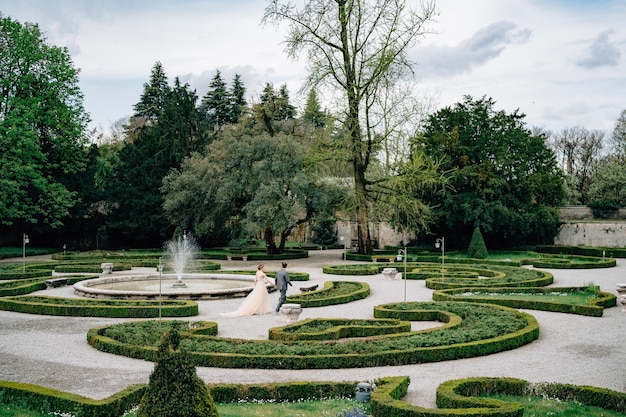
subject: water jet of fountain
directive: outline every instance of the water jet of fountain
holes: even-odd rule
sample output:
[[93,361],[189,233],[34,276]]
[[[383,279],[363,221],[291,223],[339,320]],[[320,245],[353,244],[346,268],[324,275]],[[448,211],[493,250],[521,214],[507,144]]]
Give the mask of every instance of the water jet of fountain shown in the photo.
[[179,237],[175,240],[168,241],[166,245],[169,256],[171,260],[173,269],[175,273],[177,280],[173,287],[186,287],[182,280],[183,274],[189,262],[193,260],[198,250],[198,247],[192,235],[187,235],[186,233],[181,237]]

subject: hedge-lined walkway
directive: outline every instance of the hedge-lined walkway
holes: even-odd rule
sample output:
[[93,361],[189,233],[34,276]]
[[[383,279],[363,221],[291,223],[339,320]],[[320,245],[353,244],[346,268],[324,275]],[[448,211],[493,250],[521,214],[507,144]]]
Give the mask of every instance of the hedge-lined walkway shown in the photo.
[[[538,319],[541,331],[539,339],[523,347],[496,354],[460,360],[412,365],[373,367],[344,370],[313,369],[305,370],[199,368],[198,373],[208,383],[238,382],[251,383],[301,381],[355,380],[366,381],[381,377],[407,374],[411,379],[406,401],[434,408],[436,387],[446,380],[472,376],[508,376],[535,382],[551,381],[602,387],[625,391],[623,372],[616,364],[623,360],[623,341],[615,333],[626,325],[626,314],[620,312],[620,308],[608,308],[602,317],[588,317],[539,311],[528,311]],[[153,366],[151,362],[112,355],[88,347],[85,335],[90,328],[128,321],[122,319],[50,317],[0,311],[0,379],[32,383],[91,397],[106,398],[134,383],[146,383]],[[405,283],[407,301],[431,301],[433,290],[426,288],[423,281],[385,280],[381,274],[371,276],[342,276],[340,280],[367,281],[372,291],[367,298],[353,303],[304,309],[301,318],[327,317],[332,318],[373,318],[372,306],[403,301]],[[267,339],[268,329],[282,324],[279,317],[272,315],[242,318],[222,318],[219,313],[236,309],[241,299],[200,302],[198,317],[188,319],[219,322],[219,337]],[[614,292],[616,284],[626,278],[626,261],[620,260],[615,268],[595,270],[549,270],[554,276],[554,286],[582,286],[592,282],[605,291]],[[298,294],[299,285],[321,284],[334,278],[320,272],[325,265],[355,263],[342,261],[342,251],[312,251],[308,259],[289,261],[289,270],[309,273],[311,279],[305,283],[294,283],[288,294]],[[238,261],[223,264],[223,268],[248,269],[255,263]],[[71,287],[47,290],[49,295],[66,296]],[[278,269],[279,263],[265,262],[268,270]]]

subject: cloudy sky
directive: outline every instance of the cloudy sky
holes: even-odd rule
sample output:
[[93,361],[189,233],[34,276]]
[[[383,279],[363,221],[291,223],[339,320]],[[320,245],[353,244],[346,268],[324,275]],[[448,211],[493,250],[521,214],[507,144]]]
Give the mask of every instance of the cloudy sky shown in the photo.
[[[526,114],[527,124],[555,131],[574,126],[605,130],[609,135],[620,113],[626,106],[626,0],[437,0],[438,16],[431,26],[434,33],[428,35],[411,51],[420,95],[434,97],[437,108],[452,105],[468,94],[476,98],[487,96],[496,100],[496,109],[511,112],[517,109]],[[81,73],[80,85],[85,96],[85,106],[93,120],[92,125],[107,128],[118,119],[131,114],[156,61],[161,61],[171,82],[177,76],[203,96],[218,68],[229,84],[235,74],[240,74],[248,90],[247,98],[256,99],[267,81],[277,86],[286,83],[295,102],[304,102],[297,94],[304,76],[304,62],[289,61],[283,50],[284,29],[260,25],[267,1],[260,0],[0,0],[0,13],[19,21],[37,23],[45,33],[50,44],[67,47]],[[417,6],[420,0],[407,0]]]

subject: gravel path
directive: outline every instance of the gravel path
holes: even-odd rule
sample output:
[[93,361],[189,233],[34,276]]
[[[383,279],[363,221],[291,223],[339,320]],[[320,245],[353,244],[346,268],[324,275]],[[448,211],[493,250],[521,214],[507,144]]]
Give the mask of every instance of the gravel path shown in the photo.
[[[309,380],[314,381],[370,381],[378,377],[408,375],[412,379],[406,401],[423,406],[434,407],[436,386],[447,380],[472,376],[513,377],[535,382],[555,382],[595,386],[626,392],[626,315],[619,306],[605,310],[603,317],[597,318],[529,310],[540,321],[541,337],[530,344],[514,350],[477,358],[416,365],[330,370],[255,370],[208,368],[198,368],[198,375],[208,383],[259,383]],[[147,383],[154,363],[104,353],[91,348],[86,341],[86,332],[92,327],[110,325],[124,320],[101,318],[70,318],[33,315],[0,311],[0,379],[34,384],[74,393],[96,399],[105,398],[135,383]],[[343,263],[341,250],[311,251],[309,258],[290,261],[289,270],[310,273],[311,283],[295,283],[288,293],[295,294],[299,286],[318,284],[334,279],[366,281],[371,285],[371,294],[367,299],[344,305],[304,309],[301,318],[326,317],[373,318],[373,306],[384,303],[403,301],[405,294],[408,301],[430,301],[432,292],[420,281],[386,280],[381,274],[373,276],[330,276],[322,273],[322,266]],[[219,322],[219,335],[223,337],[265,339],[269,328],[281,325],[280,317],[273,315],[231,318],[220,317],[219,313],[235,310],[242,299],[199,301],[200,315],[189,319]],[[616,293],[616,284],[626,282],[626,260],[621,259],[615,268],[588,270],[549,270],[555,277],[554,286],[578,286],[593,283],[605,291]],[[222,262],[222,269],[254,269],[257,264],[241,261]],[[72,287],[40,291],[46,295],[73,297]],[[280,267],[278,262],[266,264],[267,270],[273,271]],[[433,326],[437,323],[418,323],[415,328]],[[271,296],[275,302],[278,295],[274,292]]]

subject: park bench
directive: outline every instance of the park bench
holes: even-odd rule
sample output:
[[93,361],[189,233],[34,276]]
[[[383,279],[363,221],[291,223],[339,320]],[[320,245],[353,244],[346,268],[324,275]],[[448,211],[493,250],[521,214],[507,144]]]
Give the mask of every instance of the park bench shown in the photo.
[[386,260],[391,263],[395,261],[396,255],[372,255],[371,258],[374,262],[378,262],[380,260]]
[[67,285],[68,282],[68,278],[55,278],[51,279],[45,280],[45,285],[46,283],[47,288],[54,288]]
[[227,254],[227,260],[230,261],[234,259],[242,259],[243,261],[247,261],[248,259],[248,254]]
[[309,286],[305,287],[301,287],[299,288],[301,292],[308,292],[315,291],[318,287],[317,283],[316,285]]

